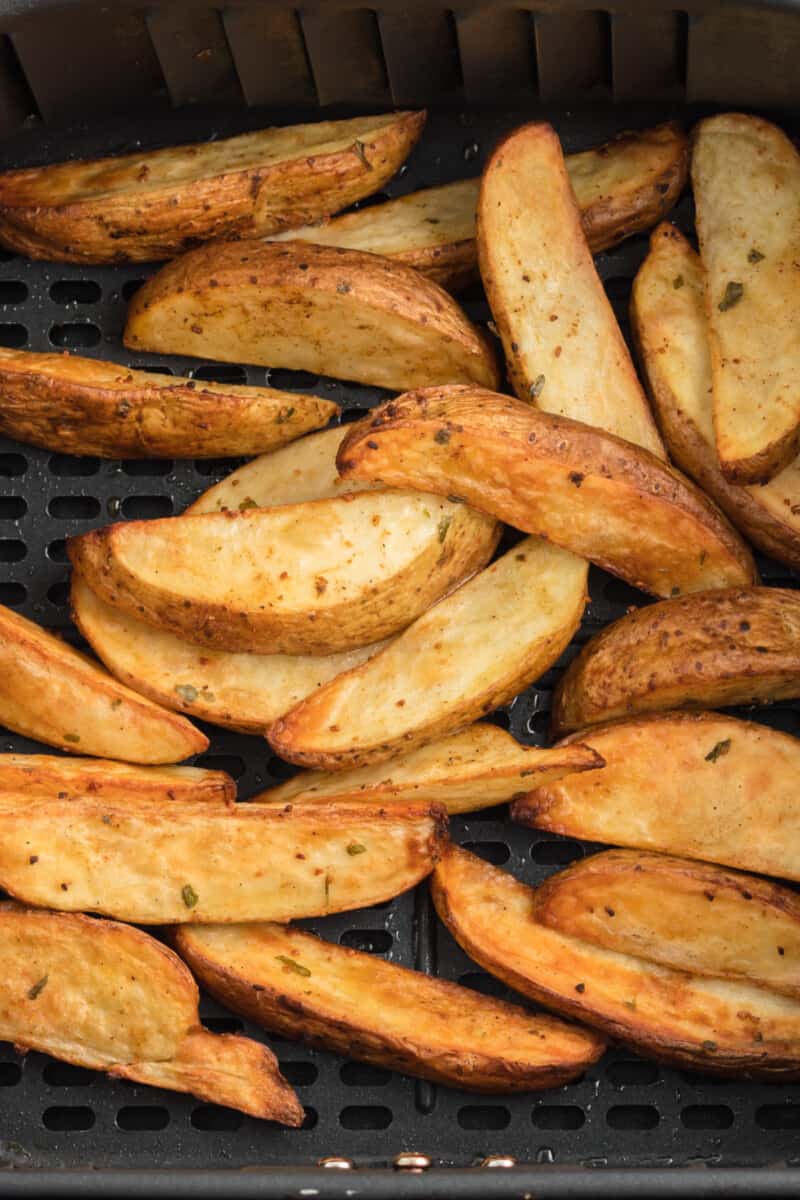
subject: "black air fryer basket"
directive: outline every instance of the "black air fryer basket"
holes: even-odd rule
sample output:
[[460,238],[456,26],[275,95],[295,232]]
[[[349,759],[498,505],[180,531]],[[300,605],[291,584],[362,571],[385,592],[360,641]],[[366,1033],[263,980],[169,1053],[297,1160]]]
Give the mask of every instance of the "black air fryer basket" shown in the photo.
[[[281,0],[96,4],[7,0],[0,5],[0,130],[3,168],[208,138],[269,124],[422,105],[431,111],[422,143],[384,193],[391,196],[478,173],[496,138],[523,120],[542,115],[553,122],[569,151],[589,147],[622,130],[676,117],[687,123],[718,107],[738,107],[771,115],[791,133],[800,133],[800,3],[685,3],[681,11],[655,0],[620,0],[611,11],[571,0],[456,0],[451,9],[432,1],[308,0],[300,10]],[[492,1097],[461,1093],[269,1037],[308,1114],[302,1130],[289,1130],[166,1092],[118,1081],[0,1043],[0,1195],[99,1196],[381,1197],[784,1196],[800,1194],[800,1086],[725,1081],[658,1065],[614,1049],[575,1083],[540,1094]],[[0,440],[0,602],[53,629],[69,629],[66,537],[119,518],[169,516],[239,464],[229,461],[109,461],[63,456]],[[34,262],[0,251],[0,346],[63,349],[173,374],[315,392],[341,402],[345,422],[381,400],[381,392],[306,374],[126,352],[120,339],[126,304],[153,266],[86,267]],[[328,938],[499,996],[506,989],[471,962],[436,921],[425,886],[388,904],[306,923]],[[500,809],[453,819],[453,837],[532,884],[593,848],[511,824]],[[581,630],[558,666],[492,719],[528,744],[544,743],[552,685],[579,645],[644,596],[593,567],[590,603]],[[233,773],[243,798],[292,774],[261,739],[207,728],[212,748],[198,762]],[[625,333],[630,282],[647,249],[644,234],[598,257],[599,270]],[[200,1012],[210,1029],[265,1036],[205,997]],[[799,706],[785,703],[754,713],[757,719],[800,735]],[[791,570],[760,559],[764,582],[797,586]],[[469,316],[482,323],[491,315],[477,286],[463,297]],[[671,218],[691,229],[691,200],[685,195]],[[35,743],[3,734],[0,750],[34,750]]]

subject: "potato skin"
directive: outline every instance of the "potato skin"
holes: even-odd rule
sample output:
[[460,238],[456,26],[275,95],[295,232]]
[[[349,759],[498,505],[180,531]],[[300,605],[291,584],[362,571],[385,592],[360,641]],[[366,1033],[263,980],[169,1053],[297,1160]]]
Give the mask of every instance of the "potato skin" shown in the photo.
[[[0,173],[0,242],[33,258],[83,263],[116,263],[165,259],[213,238],[246,238],[305,223],[346,206],[382,187],[396,172],[421,135],[425,112],[402,112],[381,125],[379,119],[320,124],[321,129],[338,126],[347,143],[326,153],[309,154],[313,143],[284,160],[214,173],[183,186],[169,178],[186,158],[202,161],[206,146],[181,146],[153,153]],[[86,171],[103,175],[96,192],[74,201],[59,198],[72,192]],[[281,131],[263,130],[265,160],[270,152],[270,134]]]
[[643,712],[674,708],[700,709],[763,703],[800,696],[800,592],[790,589],[760,587],[745,589],[732,588],[671,599],[635,611],[612,623],[586,644],[559,681],[553,698],[552,725],[554,736]]

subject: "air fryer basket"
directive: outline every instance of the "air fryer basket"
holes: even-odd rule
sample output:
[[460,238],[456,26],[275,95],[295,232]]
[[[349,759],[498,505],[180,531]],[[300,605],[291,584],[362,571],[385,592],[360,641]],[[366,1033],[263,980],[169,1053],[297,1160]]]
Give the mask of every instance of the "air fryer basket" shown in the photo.
[[[569,150],[589,147],[620,130],[733,105],[775,114],[790,132],[800,133],[800,4],[686,5],[619,3],[611,14],[575,2],[455,4],[455,11],[421,0],[414,6],[380,0],[370,9],[324,0],[302,8],[261,0],[215,8],[206,3],[94,4],[12,2],[0,11],[0,126],[3,167],[217,136],[270,123],[425,103],[432,110],[422,144],[385,193],[390,196],[477,173],[498,135],[536,114],[552,120]],[[113,1195],[367,1196],[794,1195],[800,1190],[800,1085],[744,1084],[665,1068],[624,1050],[611,1051],[578,1082],[542,1094],[489,1098],[461,1093],[267,1037],[307,1110],[304,1128],[291,1131],[178,1095],[120,1081],[0,1045],[0,1195]],[[118,519],[175,514],[237,462],[110,462],[52,454],[3,440],[0,449],[0,601],[53,629],[68,629],[67,536]],[[0,251],[0,345],[42,350],[62,348],[173,374],[315,392],[341,402],[345,422],[381,400],[382,392],[296,372],[127,353],[120,340],[126,303],[152,266],[88,267],[41,263]],[[435,919],[425,886],[386,905],[306,923],[326,937],[500,996],[506,989],[468,960]],[[532,884],[594,847],[511,825],[501,809],[453,819],[453,837]],[[492,718],[526,744],[544,744],[552,685],[581,643],[644,596],[593,567],[589,605],[580,632],[558,666]],[[292,774],[263,741],[207,727],[212,749],[197,762],[231,771],[243,798]],[[625,333],[630,282],[647,248],[642,235],[599,257],[598,267]],[[211,1029],[265,1036],[205,997],[200,1012]],[[800,735],[800,706],[786,702],[752,716]],[[796,587],[797,577],[779,564],[760,560],[764,581]],[[470,317],[485,323],[491,314],[477,286],[463,298]],[[34,750],[36,744],[4,733],[0,750]],[[685,195],[672,217],[691,229],[691,200]]]

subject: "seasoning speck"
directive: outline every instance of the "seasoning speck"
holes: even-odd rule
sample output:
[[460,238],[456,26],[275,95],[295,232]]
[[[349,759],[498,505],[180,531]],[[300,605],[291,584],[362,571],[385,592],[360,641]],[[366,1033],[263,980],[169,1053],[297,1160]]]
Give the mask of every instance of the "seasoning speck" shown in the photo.
[[311,977],[311,971],[305,966],[285,955],[277,955],[276,960],[282,962],[286,968],[303,977]]
[[742,297],[744,289],[741,282],[729,281],[726,286],[725,292],[722,299],[718,305],[719,311],[724,312],[733,307]]
[[50,976],[46,974],[32,985],[27,994],[28,999],[33,1000],[37,999],[47,985]]
[[183,902],[187,908],[192,909],[197,905],[199,899],[198,895],[194,889],[190,884],[185,884],[182,889],[181,895],[182,895]]
[[372,170],[372,165],[366,157],[365,148],[361,140],[355,139],[353,145],[354,151],[363,164],[368,169]]
[[678,274],[673,280],[673,284],[672,285],[675,290],[680,289],[684,284],[684,278],[682,274]]
[[441,518],[438,524],[438,540],[440,544],[443,543],[446,537],[452,518],[448,516]]
[[749,252],[747,258],[748,262],[754,264],[763,260],[765,255],[756,248],[752,248]]
[[182,700],[187,703],[192,703],[198,698],[199,692],[193,685],[176,685],[174,690]]
[[238,511],[243,512],[250,509],[255,509],[259,507],[257,503],[253,498],[248,496],[241,501],[238,505]]
[[78,744],[81,740],[79,735],[72,733],[64,733],[64,740],[70,743]]
[[712,1040],[706,1040],[702,1042],[702,1049],[709,1052],[713,1052],[717,1050],[717,1043]]
[[294,406],[288,406],[290,407],[281,408],[275,418],[275,423],[280,425],[287,422],[293,415],[295,411]]
[[529,393],[532,398],[538,398],[544,388],[545,382],[545,376],[540,373],[529,387]]
[[347,845],[347,854],[350,856],[356,856],[366,852],[366,848],[362,843],[352,842]]
[[731,745],[731,739],[729,738],[716,743],[709,753],[705,757],[705,761],[713,763],[729,752]]
[[342,294],[348,294],[351,290],[351,285],[348,283],[343,281],[337,284],[337,293]]
[[434,436],[435,443],[446,445],[450,440],[451,435],[449,429],[443,427],[438,430]]

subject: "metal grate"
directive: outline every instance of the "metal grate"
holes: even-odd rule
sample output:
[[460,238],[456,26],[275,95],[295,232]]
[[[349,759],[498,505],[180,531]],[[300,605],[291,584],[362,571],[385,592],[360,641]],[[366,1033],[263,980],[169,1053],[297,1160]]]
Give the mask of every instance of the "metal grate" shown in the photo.
[[[430,1154],[436,1164],[468,1165],[490,1154],[511,1154],[521,1162],[608,1166],[751,1165],[799,1161],[800,1086],[741,1084],[663,1068],[625,1051],[612,1051],[578,1082],[538,1095],[484,1098],[432,1085],[269,1038],[307,1110],[304,1129],[288,1131],[174,1094],[138,1086],[0,1045],[0,1165],[34,1167],[225,1167],[313,1163],[324,1155],[345,1155],[362,1164],[387,1162],[404,1149]],[[234,462],[109,462],[51,454],[2,440],[0,451],[0,600],[50,628],[68,627],[65,537],[116,519],[175,513],[234,466]],[[155,370],[313,391],[341,401],[346,421],[382,398],[378,391],[291,372],[128,354],[119,341],[127,302],[149,267],[85,268],[32,262],[5,254],[0,262],[0,344],[44,350],[55,346]],[[425,887],[385,905],[306,923],[326,937],[406,965],[422,967],[491,995],[505,994],[501,985],[469,961],[435,920]],[[496,138],[529,113],[488,116],[434,116],[413,161],[386,190],[392,195],[477,172]],[[453,820],[454,837],[532,884],[591,849],[577,842],[514,827],[498,809]],[[593,569],[590,579],[591,602],[578,637],[559,666],[493,718],[525,743],[543,743],[552,689],[561,667],[593,632],[645,598],[618,580]],[[293,772],[261,740],[207,728],[213,745],[199,761],[232,772],[244,798]],[[631,123],[643,125],[675,114],[640,110],[634,115],[606,109],[585,117],[551,115],[569,150],[592,145]],[[624,330],[630,280],[646,250],[645,236],[599,257],[600,272]],[[29,158],[107,151],[134,142],[138,128],[116,125],[112,131],[24,144]],[[147,128],[153,142],[210,135],[211,126],[183,116]],[[205,997],[201,1012],[211,1029],[264,1036]],[[799,708],[785,703],[754,715],[778,727],[800,734]],[[485,323],[489,311],[478,288],[464,299],[471,317]],[[763,576],[772,583],[796,583],[787,569],[762,561]],[[3,734],[0,750],[33,750],[34,742]],[[676,216],[686,227],[691,217],[688,197]]]

